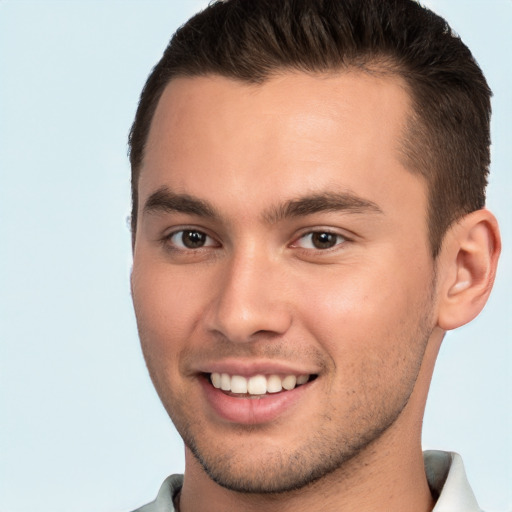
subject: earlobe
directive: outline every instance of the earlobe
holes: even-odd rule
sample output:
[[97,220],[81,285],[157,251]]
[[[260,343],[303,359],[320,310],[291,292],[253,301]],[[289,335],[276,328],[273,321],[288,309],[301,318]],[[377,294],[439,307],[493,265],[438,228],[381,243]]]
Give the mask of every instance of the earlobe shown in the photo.
[[439,257],[438,306],[438,325],[444,330],[450,330],[461,326],[469,322],[478,315],[483,308],[491,291],[496,272],[498,259],[501,248],[501,242],[497,222],[492,213],[485,209],[481,209],[466,215],[449,229],[446,235],[441,253]]

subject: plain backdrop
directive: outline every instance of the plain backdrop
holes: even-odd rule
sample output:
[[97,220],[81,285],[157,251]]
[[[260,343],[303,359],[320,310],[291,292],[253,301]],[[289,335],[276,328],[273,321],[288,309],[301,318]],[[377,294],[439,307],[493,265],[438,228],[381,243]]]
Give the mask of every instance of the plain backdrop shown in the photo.
[[[126,140],[141,88],[176,28],[207,2],[189,1],[0,0],[0,512],[126,512],[154,498],[162,480],[169,474],[183,471],[183,448],[150,383],[139,348],[129,291],[130,239],[126,218],[129,212],[129,170]],[[512,199],[512,0],[432,0],[427,4],[446,17],[472,50],[494,90],[492,173],[487,203],[501,221],[504,249],[496,286],[487,308],[475,322],[446,337],[435,374],[424,423],[424,447],[460,451],[480,506],[488,511],[512,511],[512,379],[511,375]]]

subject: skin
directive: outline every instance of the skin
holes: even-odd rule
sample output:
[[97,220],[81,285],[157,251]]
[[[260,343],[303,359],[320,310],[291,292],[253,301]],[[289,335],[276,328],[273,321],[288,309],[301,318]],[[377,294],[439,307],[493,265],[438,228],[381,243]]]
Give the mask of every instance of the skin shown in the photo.
[[[182,512],[241,510],[431,510],[433,503],[424,473],[421,451],[421,421],[435,358],[446,329],[468,321],[482,306],[463,309],[460,296],[493,277],[493,272],[475,272],[492,259],[480,251],[480,268],[469,250],[461,257],[463,243],[471,232],[477,246],[500,247],[491,214],[482,213],[456,225],[436,263],[431,259],[427,225],[426,183],[403,166],[400,143],[410,108],[408,93],[399,78],[371,76],[357,71],[325,76],[286,73],[255,87],[215,76],[176,79],[167,86],[153,119],[139,182],[138,222],[134,248],[132,292],[143,351],[157,392],[186,444],[186,470],[180,505]],[[224,366],[249,369],[280,366],[287,372],[315,374],[317,378],[305,386],[293,404],[272,420],[247,424],[228,421],[215,412],[204,392],[204,373]],[[192,249],[183,244],[183,229],[205,234],[203,245]],[[316,248],[311,233],[326,233],[333,247]],[[305,207],[300,211],[289,206],[300,200]]]

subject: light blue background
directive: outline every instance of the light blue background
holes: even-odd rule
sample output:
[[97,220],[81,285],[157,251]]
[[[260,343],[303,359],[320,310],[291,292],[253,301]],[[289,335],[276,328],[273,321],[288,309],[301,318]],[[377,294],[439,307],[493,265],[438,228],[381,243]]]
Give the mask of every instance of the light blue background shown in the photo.
[[[52,512],[127,511],[154,498],[163,477],[183,469],[182,445],[153,390],[139,349],[129,291],[130,239],[125,220],[129,212],[129,174],[126,139],[143,83],[176,28],[206,1],[46,1],[0,0],[0,422],[0,512]],[[496,287],[487,309],[476,322],[446,336],[426,409],[424,447],[457,450],[463,455],[469,477],[481,506],[488,511],[512,511],[512,379],[511,375],[512,199],[512,0],[431,0],[428,4],[445,16],[474,52],[494,91],[493,160],[488,204],[501,221],[504,249]]]

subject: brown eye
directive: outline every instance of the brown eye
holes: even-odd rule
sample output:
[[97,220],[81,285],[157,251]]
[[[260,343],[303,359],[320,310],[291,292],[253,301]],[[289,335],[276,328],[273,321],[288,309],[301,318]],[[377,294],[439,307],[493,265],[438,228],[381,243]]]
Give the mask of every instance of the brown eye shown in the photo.
[[313,233],[311,240],[313,245],[318,249],[325,249],[333,247],[336,243],[338,238],[337,236],[331,233]]
[[174,232],[169,238],[172,244],[179,249],[198,249],[204,247],[214,246],[215,244],[213,239],[201,231],[189,229]]
[[301,247],[307,249],[311,249],[324,250],[329,249],[344,242],[345,238],[341,235],[335,233],[318,231],[319,232],[312,232],[305,235],[300,238],[297,244]]
[[181,238],[182,238],[182,242],[185,247],[193,249],[201,247],[205,244],[206,238],[205,234],[198,231],[183,231]]

